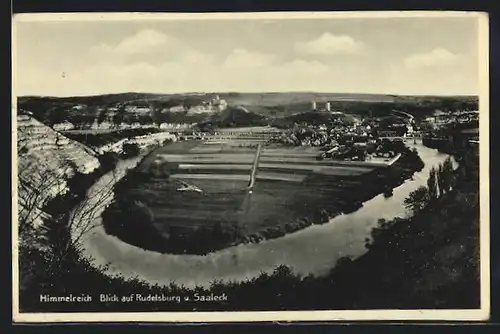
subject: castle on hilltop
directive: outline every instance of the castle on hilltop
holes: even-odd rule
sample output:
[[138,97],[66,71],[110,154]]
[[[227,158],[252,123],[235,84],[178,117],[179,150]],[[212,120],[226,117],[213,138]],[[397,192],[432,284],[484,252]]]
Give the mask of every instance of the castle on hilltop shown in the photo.
[[188,114],[194,114],[216,112],[220,112],[226,109],[228,104],[227,103],[224,99],[220,99],[219,95],[215,95],[215,96],[207,101],[202,101],[200,105],[192,106],[188,109]]

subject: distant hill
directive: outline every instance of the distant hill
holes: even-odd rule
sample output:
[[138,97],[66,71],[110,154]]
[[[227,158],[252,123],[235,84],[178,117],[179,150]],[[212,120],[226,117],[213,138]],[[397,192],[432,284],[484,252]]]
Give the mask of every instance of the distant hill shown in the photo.
[[305,112],[297,113],[293,115],[273,120],[273,125],[277,127],[285,128],[289,128],[295,124],[306,123],[310,125],[317,125],[328,124],[333,121],[338,120],[342,121],[345,125],[347,123],[351,123],[354,121],[354,117],[348,114],[332,115],[331,113],[322,111],[309,111]]
[[39,104],[50,103],[66,103],[74,105],[75,104],[82,104],[99,106],[111,104],[122,103],[129,101],[146,100],[154,100],[163,98],[164,94],[131,93],[120,93],[118,94],[111,94],[88,96],[61,97],[39,96],[23,96],[18,98],[18,104],[27,106],[33,103]]
[[395,97],[388,95],[364,94],[334,93],[301,92],[287,92],[265,93],[224,93],[220,92],[219,96],[227,101],[231,104],[248,105],[273,106],[288,104],[309,103],[309,106],[313,100],[319,103],[329,101],[356,101],[379,102],[391,102],[395,101]]
[[250,111],[244,107],[240,106],[232,106],[223,111],[219,113],[210,115],[203,121],[199,122],[199,126],[202,128],[230,128],[235,127],[258,126],[264,126],[269,124],[269,119],[266,117]]
[[[219,92],[214,93],[158,94],[134,93],[112,94],[95,96],[63,97],[65,98],[27,96],[18,98],[18,108],[32,112],[35,118],[50,126],[59,122],[67,120],[75,124],[89,125],[98,120],[105,120],[112,123],[127,123],[153,124],[153,122],[180,123],[212,123],[222,125],[238,124],[244,126],[253,124],[260,125],[264,122],[289,117],[312,117],[312,122],[322,121],[321,114],[299,114],[311,112],[311,101],[315,101],[318,108],[323,108],[324,102],[330,101],[331,110],[361,116],[382,116],[390,114],[395,110],[403,111],[422,118],[438,109],[445,110],[478,110],[478,96],[441,97],[435,96],[408,96],[365,94],[301,92],[258,93]],[[229,109],[222,113],[188,113],[189,108],[200,106],[215,97],[217,95],[228,103]],[[144,113],[125,111],[125,106],[149,107],[152,112]],[[250,113],[241,113],[240,107]]]
[[304,122],[308,124],[314,125],[327,124],[331,118],[331,114],[325,112],[313,111],[309,111],[307,112],[303,112],[275,120],[273,124],[278,127],[287,127],[291,126],[295,123],[302,123]]
[[39,102],[80,103],[90,105],[101,105],[115,103],[121,103],[135,101],[155,101],[160,103],[172,99],[206,99],[218,94],[221,99],[225,99],[229,104],[236,105],[248,105],[273,106],[286,104],[309,103],[313,100],[318,102],[333,101],[370,102],[407,102],[444,100],[477,101],[478,96],[425,96],[370,94],[354,93],[334,93],[312,92],[275,92],[253,93],[223,92],[197,93],[178,93],[170,94],[148,93],[140,93],[128,92],[130,93],[109,94],[90,96],[60,97],[30,96],[23,96],[18,98],[18,103],[24,104],[34,100]]

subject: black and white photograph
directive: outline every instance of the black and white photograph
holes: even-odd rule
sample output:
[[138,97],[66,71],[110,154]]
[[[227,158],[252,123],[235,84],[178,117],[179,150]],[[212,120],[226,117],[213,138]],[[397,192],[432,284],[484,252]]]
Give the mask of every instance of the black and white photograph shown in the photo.
[[488,16],[482,12],[409,12],[117,13],[17,14],[13,20],[12,194],[13,316],[14,322],[191,322],[306,321],[364,320],[488,320],[490,304],[489,239],[489,129]]

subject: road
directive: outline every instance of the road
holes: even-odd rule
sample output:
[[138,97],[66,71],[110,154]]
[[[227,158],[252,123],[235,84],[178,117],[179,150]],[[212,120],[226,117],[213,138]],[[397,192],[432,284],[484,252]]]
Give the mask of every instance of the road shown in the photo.
[[256,174],[260,157],[261,152],[262,144],[258,144],[253,165],[250,176],[250,180],[248,188],[251,191],[253,188],[255,181]]

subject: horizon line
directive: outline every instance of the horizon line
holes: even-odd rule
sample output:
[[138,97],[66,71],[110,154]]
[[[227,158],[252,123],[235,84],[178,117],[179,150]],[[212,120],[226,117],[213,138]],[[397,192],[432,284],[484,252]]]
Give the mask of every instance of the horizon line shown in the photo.
[[133,91],[113,92],[97,94],[67,95],[55,95],[33,94],[16,95],[16,98],[38,97],[39,98],[73,98],[94,97],[114,95],[140,94],[147,95],[158,95],[162,96],[175,95],[199,95],[222,94],[291,94],[295,93],[310,94],[320,94],[359,95],[391,96],[394,97],[479,97],[480,93],[470,94],[438,94],[434,93],[422,94],[396,93],[379,93],[357,92],[338,92],[316,91],[306,90],[308,91],[297,91],[291,90],[289,91],[198,91],[168,92],[147,92]]

